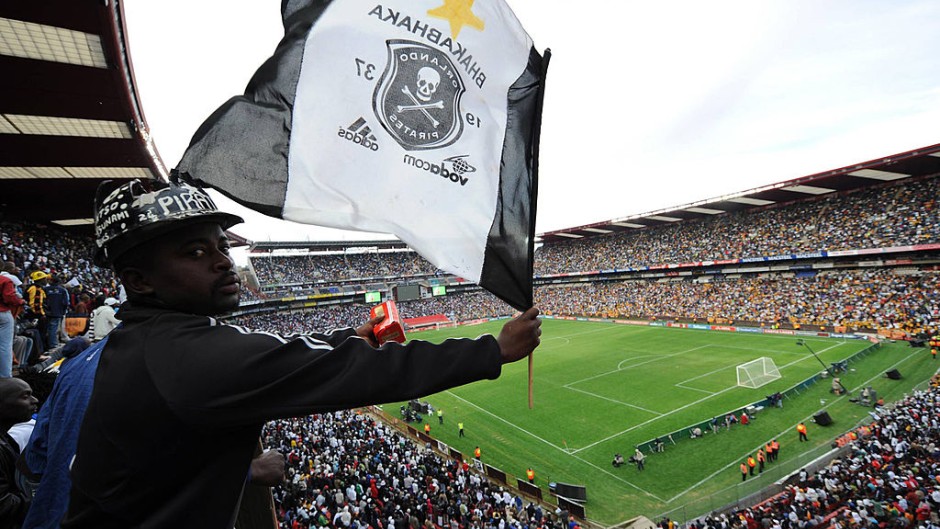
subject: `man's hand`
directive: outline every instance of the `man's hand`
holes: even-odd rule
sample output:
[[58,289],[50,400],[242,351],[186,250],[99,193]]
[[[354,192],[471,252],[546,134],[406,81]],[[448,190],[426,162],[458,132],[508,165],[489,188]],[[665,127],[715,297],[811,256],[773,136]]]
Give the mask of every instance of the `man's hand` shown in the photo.
[[365,340],[373,347],[380,347],[373,332],[374,327],[384,320],[385,316],[382,316],[378,316],[370,320],[356,329],[357,335]]
[[285,456],[276,450],[268,450],[251,460],[251,476],[250,483],[254,485],[273,486],[277,485],[284,479],[285,471]]
[[540,311],[534,306],[521,315],[505,324],[502,329],[497,339],[499,345],[503,363],[514,362],[529,355],[540,343],[541,321],[538,317]]

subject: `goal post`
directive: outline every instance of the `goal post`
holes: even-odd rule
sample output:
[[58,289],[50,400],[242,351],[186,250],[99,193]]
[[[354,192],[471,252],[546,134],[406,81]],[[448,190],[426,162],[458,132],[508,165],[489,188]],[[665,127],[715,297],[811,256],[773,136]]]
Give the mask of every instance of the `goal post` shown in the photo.
[[762,357],[755,360],[737,366],[737,386],[755,389],[781,378],[780,372],[771,358],[767,357]]

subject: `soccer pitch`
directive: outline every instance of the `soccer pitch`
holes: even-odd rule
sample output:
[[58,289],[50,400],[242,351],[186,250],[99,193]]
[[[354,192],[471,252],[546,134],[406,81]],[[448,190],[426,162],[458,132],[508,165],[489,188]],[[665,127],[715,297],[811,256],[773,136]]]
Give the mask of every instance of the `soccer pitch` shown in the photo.
[[[667,441],[664,454],[648,454],[644,472],[629,464],[616,469],[610,465],[614,452],[630,458],[635,445],[740,408],[777,391],[785,391],[824,369],[818,360],[792,336],[720,332],[546,319],[534,364],[534,409],[527,407],[527,369],[525,360],[505,367],[499,380],[478,382],[431,396],[425,399],[444,411],[444,424],[439,426],[437,417],[425,417],[433,437],[469,456],[480,445],[483,461],[513,476],[524,476],[528,466],[536,471],[536,482],[547,496],[549,481],[587,485],[587,517],[609,525],[642,514],[652,517],[681,505],[741,484],[738,466],[742,458],[775,437],[782,443],[780,468],[804,450],[819,449],[867,415],[868,410],[829,393],[830,380],[823,380],[784,402],[784,407],[762,410],[748,427],[740,425],[694,440],[684,438]],[[851,364],[841,378],[850,392],[869,384],[887,398],[896,398],[934,372],[928,353],[893,343]],[[758,389],[737,387],[736,366],[761,357],[772,357],[783,377]],[[848,358],[871,345],[866,341],[803,337],[825,365]],[[503,322],[411,334],[410,338],[438,341],[451,337],[498,333]],[[810,423],[810,416],[825,408],[837,421],[827,429]],[[809,426],[810,443],[798,443],[793,427],[803,419]],[[883,371],[897,367],[906,373],[902,382],[882,378]],[[767,486],[771,480],[750,479],[749,491]],[[382,406],[391,417],[399,417],[399,403]],[[464,422],[466,437],[458,437],[457,422]]]

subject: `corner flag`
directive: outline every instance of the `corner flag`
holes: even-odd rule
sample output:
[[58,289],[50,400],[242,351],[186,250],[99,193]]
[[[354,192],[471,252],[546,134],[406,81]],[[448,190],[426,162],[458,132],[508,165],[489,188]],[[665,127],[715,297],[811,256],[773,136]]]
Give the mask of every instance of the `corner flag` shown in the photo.
[[286,32],[273,56],[258,69],[243,95],[230,99],[208,118],[195,134],[177,169],[180,178],[216,189],[252,209],[287,220],[336,228],[393,233],[438,268],[476,282],[520,311],[532,306],[532,275],[541,102],[550,51],[542,57],[504,0],[286,0],[281,8]]

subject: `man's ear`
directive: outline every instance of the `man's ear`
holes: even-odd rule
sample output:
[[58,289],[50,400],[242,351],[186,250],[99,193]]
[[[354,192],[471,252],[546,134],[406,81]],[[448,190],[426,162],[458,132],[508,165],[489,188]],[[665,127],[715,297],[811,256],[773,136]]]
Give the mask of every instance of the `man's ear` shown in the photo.
[[143,296],[151,295],[154,291],[153,287],[150,282],[146,273],[141,269],[134,267],[128,267],[120,272],[121,281],[127,291],[128,294]]

